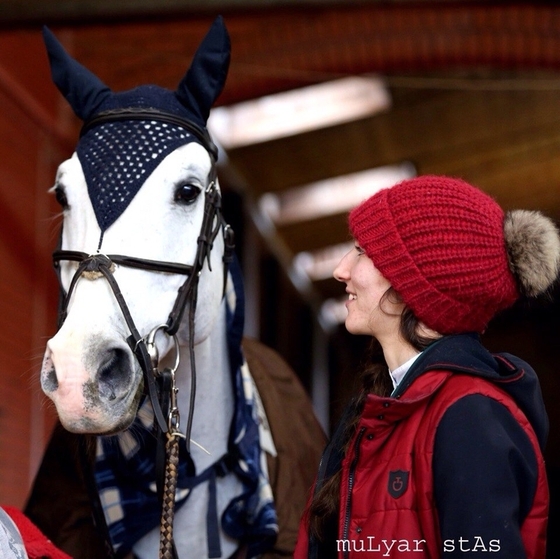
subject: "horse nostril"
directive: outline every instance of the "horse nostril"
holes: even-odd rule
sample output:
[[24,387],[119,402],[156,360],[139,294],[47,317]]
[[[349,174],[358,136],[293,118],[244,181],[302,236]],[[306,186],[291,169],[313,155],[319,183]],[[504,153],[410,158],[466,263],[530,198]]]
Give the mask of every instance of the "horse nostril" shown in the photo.
[[125,392],[129,384],[132,371],[127,353],[122,348],[114,348],[106,352],[105,358],[98,369],[98,380],[100,396],[110,400],[116,399],[118,394]]
[[48,393],[55,392],[58,388],[58,380],[54,366],[51,367],[51,368],[43,372],[42,379],[42,386],[44,391]]

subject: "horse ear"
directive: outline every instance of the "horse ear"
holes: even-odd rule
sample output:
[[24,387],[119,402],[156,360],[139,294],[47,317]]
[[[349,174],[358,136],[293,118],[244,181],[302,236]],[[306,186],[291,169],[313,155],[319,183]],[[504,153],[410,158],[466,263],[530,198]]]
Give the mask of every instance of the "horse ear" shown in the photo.
[[230,39],[222,17],[218,16],[213,23],[210,29],[196,51],[189,69],[181,81],[176,92],[178,98],[187,109],[201,120],[202,124],[205,125],[209,115],[210,109],[221,92],[226,80],[230,59]]
[[111,96],[111,91],[100,79],[70,56],[55,36],[47,27],[43,27],[43,38],[49,58],[51,69],[51,75],[54,83],[69,103],[76,115],[84,121],[93,116],[104,100]]

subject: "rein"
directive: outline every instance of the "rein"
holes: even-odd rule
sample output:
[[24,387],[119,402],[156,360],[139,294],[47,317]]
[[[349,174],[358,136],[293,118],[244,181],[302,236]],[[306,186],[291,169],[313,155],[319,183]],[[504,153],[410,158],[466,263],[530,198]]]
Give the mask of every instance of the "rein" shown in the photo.
[[[53,253],[53,262],[60,282],[60,262],[65,260],[79,263],[66,294],[63,289],[59,314],[59,328],[66,318],[69,303],[76,285],[82,276],[92,280],[104,277],[109,284],[130,332],[127,341],[142,370],[144,382],[153,410],[158,432],[158,439],[165,452],[165,470],[158,480],[158,491],[162,504],[160,531],[160,550],[159,555],[161,559],[176,559],[177,555],[173,539],[173,522],[179,458],[179,438],[184,438],[189,456],[196,391],[196,368],[194,346],[195,316],[197,303],[199,279],[206,261],[211,272],[210,257],[214,242],[221,230],[224,237],[224,292],[228,266],[233,256],[233,231],[223,218],[220,193],[216,181],[216,159],[217,151],[206,131],[196,125],[177,116],[155,110],[141,110],[133,109],[101,114],[85,124],[81,134],[94,126],[117,120],[157,120],[181,126],[194,135],[212,156],[212,166],[207,187],[204,192],[204,213],[193,265],[147,259],[123,255],[89,254],[77,251],[58,249]],[[143,336],[139,333],[122,292],[114,276],[114,271],[117,265],[154,272],[181,274],[187,276],[178,291],[176,299],[165,324],[157,326],[148,334]],[[177,406],[177,388],[175,382],[175,372],[179,363],[179,355],[176,335],[188,307],[189,353],[191,372],[191,391],[185,435],[180,430],[180,415]],[[160,330],[174,338],[176,350],[176,362],[173,368],[158,369],[158,356],[154,341],[156,333]]]

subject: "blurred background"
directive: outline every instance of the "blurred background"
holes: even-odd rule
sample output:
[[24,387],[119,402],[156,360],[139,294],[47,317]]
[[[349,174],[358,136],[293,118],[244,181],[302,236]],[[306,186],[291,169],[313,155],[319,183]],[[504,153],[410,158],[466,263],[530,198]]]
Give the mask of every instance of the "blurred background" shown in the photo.
[[[38,372],[45,342],[55,331],[58,292],[50,256],[57,240],[58,208],[49,191],[59,163],[73,152],[80,125],[52,83],[40,29],[48,24],[72,55],[117,92],[148,82],[175,89],[200,41],[217,14],[223,15],[231,36],[232,58],[228,80],[208,125],[221,150],[219,172],[227,218],[236,231],[238,256],[243,266],[247,293],[246,333],[277,349],[296,371],[313,400],[320,421],[329,432],[355,386],[367,339],[345,333],[344,287],[331,278],[333,268],[350,243],[346,220],[348,210],[373,192],[409,176],[428,173],[458,175],[488,192],[505,208],[538,209],[560,221],[560,7],[551,2],[259,0],[1,0],[0,11],[0,503],[22,506],[53,425],[54,412],[39,391]],[[513,352],[528,360],[539,373],[552,428],[546,453],[552,495],[550,557],[559,556],[553,530],[559,528],[557,515],[560,468],[560,296],[559,289],[531,304],[519,304],[496,319],[483,337],[490,350]]]

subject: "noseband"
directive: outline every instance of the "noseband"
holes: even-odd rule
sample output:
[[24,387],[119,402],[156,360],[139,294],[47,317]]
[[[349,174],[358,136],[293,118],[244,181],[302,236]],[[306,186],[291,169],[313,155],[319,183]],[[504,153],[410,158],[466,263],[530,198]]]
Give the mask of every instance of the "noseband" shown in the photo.
[[[77,251],[58,249],[53,252],[53,261],[62,289],[59,313],[59,328],[66,318],[69,303],[76,285],[82,276],[91,279],[104,277],[108,282],[130,331],[127,341],[142,370],[144,383],[153,408],[155,420],[161,436],[176,442],[178,437],[184,438],[189,455],[196,389],[196,371],[194,349],[195,315],[199,281],[205,261],[211,271],[211,252],[215,240],[221,229],[224,237],[224,291],[229,261],[233,258],[233,231],[223,218],[221,199],[216,180],[216,161],[217,151],[206,131],[189,121],[173,115],[154,110],[139,110],[135,109],[104,113],[85,123],[82,133],[91,127],[118,120],[158,120],[183,127],[197,138],[211,156],[212,162],[208,185],[204,192],[204,212],[193,265],[112,254],[89,254]],[[174,304],[164,325],[159,325],[143,337],[137,329],[125,299],[114,276],[116,266],[121,266],[155,272],[171,273],[187,276],[179,289]],[[188,306],[189,352],[191,371],[191,389],[186,432],[186,436],[179,431],[179,414],[175,404],[176,396],[174,369],[158,370],[158,357],[153,339],[157,331],[161,330],[176,340],[176,335]],[[62,287],[60,262],[65,260],[79,263],[66,293]],[[164,553],[160,550],[160,557],[176,557],[172,540],[172,517],[169,549]],[[170,506],[174,506],[175,486],[168,487],[168,498]],[[163,487],[163,502],[167,498]]]

